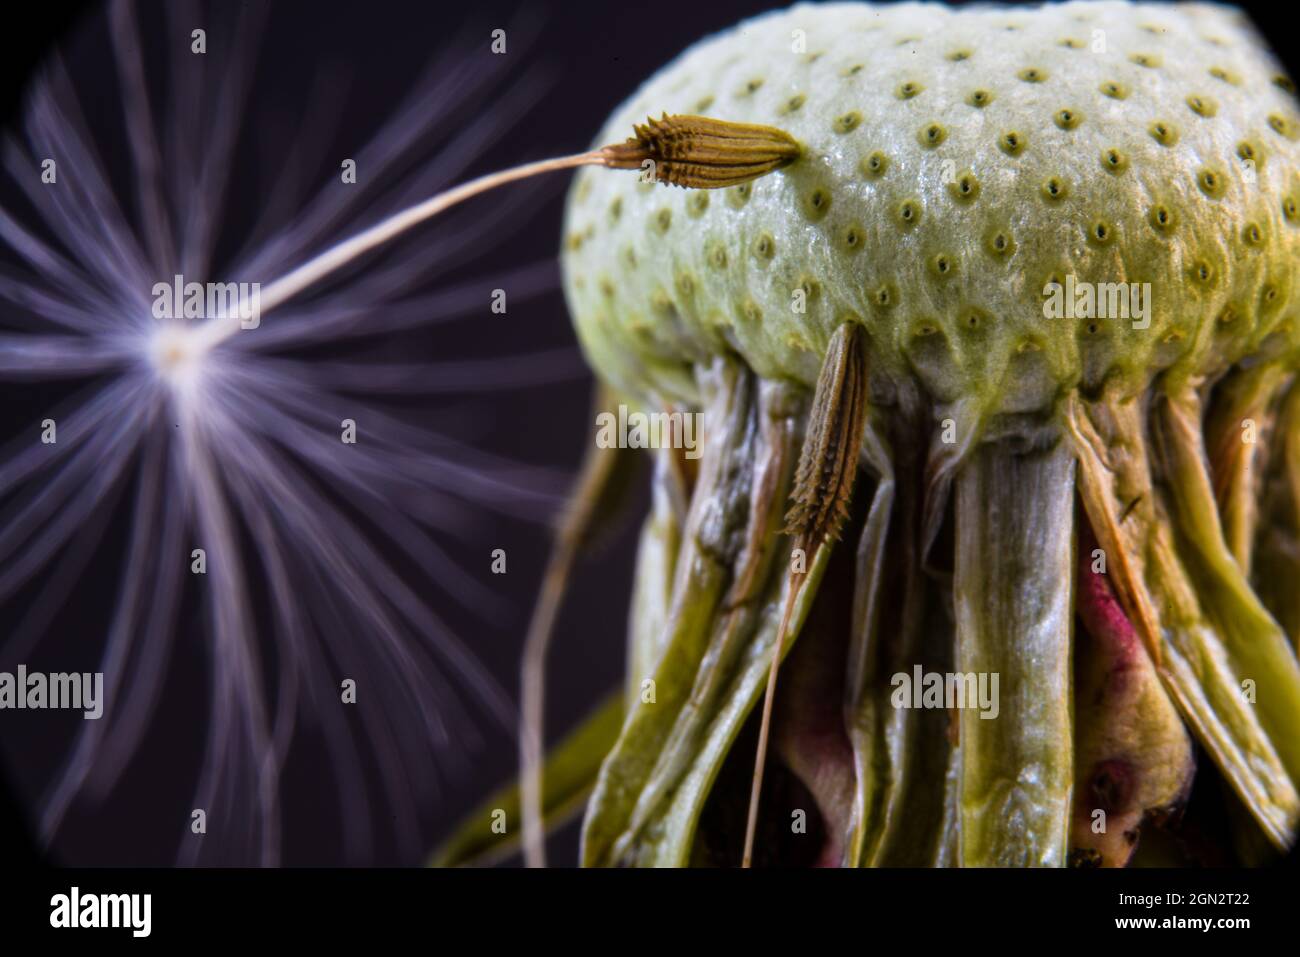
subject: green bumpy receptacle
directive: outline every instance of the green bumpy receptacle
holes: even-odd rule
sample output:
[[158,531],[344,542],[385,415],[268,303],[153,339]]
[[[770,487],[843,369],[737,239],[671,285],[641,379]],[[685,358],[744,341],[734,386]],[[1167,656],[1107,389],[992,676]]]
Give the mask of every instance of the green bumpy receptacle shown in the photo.
[[[653,402],[699,404],[694,368],[715,354],[734,351],[760,376],[812,384],[833,329],[847,318],[868,329],[873,391],[882,395],[912,376],[938,404],[975,397],[988,413],[1046,411],[1074,387],[1089,392],[1116,375],[1134,395],[1158,372],[1214,373],[1257,351],[1288,350],[1297,343],[1295,266],[1300,245],[1300,129],[1291,85],[1243,17],[1225,7],[1074,3],[1034,11],[988,8],[960,12],[938,5],[807,4],[751,20],[692,46],[616,110],[595,141],[615,143],[649,115],[692,113],[786,129],[806,147],[796,164],[746,185],[713,191],[678,189],[597,168],[579,173],[567,204],[563,259],[566,293],[584,350],[599,374],[622,390]],[[1043,288],[1071,277],[1075,284],[1150,283],[1149,327],[1133,317],[1048,318]]]

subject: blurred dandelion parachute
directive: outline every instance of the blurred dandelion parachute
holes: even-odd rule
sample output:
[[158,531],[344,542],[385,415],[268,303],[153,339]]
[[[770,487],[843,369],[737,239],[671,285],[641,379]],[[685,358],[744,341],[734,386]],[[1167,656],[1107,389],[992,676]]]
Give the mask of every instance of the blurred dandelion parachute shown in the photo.
[[[354,733],[335,704],[341,677],[354,677],[376,707],[357,709],[365,740],[395,816],[397,839],[417,855],[416,803],[438,786],[438,759],[471,742],[484,718],[514,729],[511,700],[420,591],[392,567],[393,554],[411,558],[443,592],[477,611],[491,610],[492,595],[445,551],[439,535],[461,529],[465,505],[534,520],[558,503],[562,476],[496,457],[384,408],[379,399],[533,385],[584,375],[575,350],[563,349],[478,363],[393,361],[353,348],[358,340],[430,328],[485,308],[492,287],[508,287],[514,302],[554,286],[553,263],[526,265],[505,276],[427,288],[467,261],[519,217],[519,199],[451,220],[416,249],[386,247],[384,258],[333,275],[275,304],[275,321],[229,336],[229,317],[157,320],[149,290],[176,275],[271,285],[334,244],[451,183],[536,100],[544,86],[530,73],[505,86],[501,68],[465,68],[463,55],[440,59],[356,159],[365,180],[344,188],[328,182],[310,202],[295,207],[300,163],[321,154],[331,135],[323,120],[306,119],[287,155],[270,157],[280,174],[241,251],[219,263],[235,144],[253,90],[252,52],[265,5],[242,5],[238,27],[224,33],[217,11],[189,3],[160,4],[172,43],[165,108],[155,117],[135,4],[122,0],[106,11],[131,165],[129,177],[110,176],[82,117],[72,77],[56,58],[30,88],[22,124],[2,144],[11,200],[0,201],[0,302],[0,382],[87,381],[47,417],[57,422],[57,442],[43,445],[24,431],[0,456],[0,603],[36,583],[39,591],[0,645],[4,663],[22,661],[76,583],[116,507],[130,508],[131,524],[103,649],[105,718],[86,723],[42,806],[41,835],[52,841],[77,796],[103,797],[145,736],[179,634],[179,609],[194,547],[204,549],[203,616],[210,685],[210,716],[194,807],[208,808],[208,840],[183,841],[182,862],[277,863],[280,839],[279,779],[298,717],[317,720],[334,764],[347,849],[354,859],[366,855],[368,795]],[[189,30],[201,21],[226,53],[190,56]],[[364,452],[340,444],[337,423],[364,420]],[[40,183],[41,163],[57,157],[57,189]]]

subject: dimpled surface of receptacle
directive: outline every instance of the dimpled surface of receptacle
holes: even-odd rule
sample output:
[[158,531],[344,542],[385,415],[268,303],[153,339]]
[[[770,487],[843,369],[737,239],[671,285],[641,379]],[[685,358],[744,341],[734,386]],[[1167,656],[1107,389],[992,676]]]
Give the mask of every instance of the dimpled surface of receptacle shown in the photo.
[[[862,322],[869,334],[874,383],[915,376],[937,402],[977,394],[1004,413],[1045,409],[1070,387],[1095,388],[1110,376],[1125,376],[1138,391],[1157,370],[1211,372],[1256,351],[1294,346],[1300,295],[1293,275],[1300,242],[1300,162],[1296,105],[1290,82],[1242,14],[1228,7],[1073,3],[1039,9],[954,9],[934,4],[798,6],[754,19],[694,45],[645,83],[607,122],[596,143],[620,142],[649,115],[687,113],[780,127],[799,139],[805,153],[794,165],[743,186],[695,192],[641,181],[637,175],[590,168],[577,175],[567,204],[563,256],[566,293],[584,351],[599,374],[630,394],[661,402],[696,402],[693,366],[721,352],[735,352],[761,376],[813,383],[831,332],[845,319]],[[1048,317],[1044,287],[1067,279],[1099,288],[1110,310],[1133,303],[1128,285],[1113,299],[1105,283],[1149,283],[1149,328],[1133,316]]]

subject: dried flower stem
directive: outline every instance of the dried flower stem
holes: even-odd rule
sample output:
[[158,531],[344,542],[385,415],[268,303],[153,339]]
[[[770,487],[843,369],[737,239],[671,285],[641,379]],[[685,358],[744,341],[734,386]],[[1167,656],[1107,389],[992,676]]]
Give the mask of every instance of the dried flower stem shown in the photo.
[[[610,499],[627,479],[628,450],[592,447],[587,455],[559,523],[537,601],[526,633],[521,664],[521,697],[519,735],[521,810],[524,858],[526,867],[545,867],[545,837],[543,797],[543,772],[545,663],[556,619],[580,548],[600,522],[609,518]],[[617,399],[607,387],[598,387],[593,408],[598,413],[614,407]]]

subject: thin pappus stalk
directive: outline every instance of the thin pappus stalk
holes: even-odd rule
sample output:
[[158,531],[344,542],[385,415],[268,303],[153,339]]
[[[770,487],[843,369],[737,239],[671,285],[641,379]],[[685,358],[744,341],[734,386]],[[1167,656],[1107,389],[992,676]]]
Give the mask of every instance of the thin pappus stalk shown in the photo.
[[[617,169],[636,169],[649,173],[656,181],[681,187],[716,189],[747,182],[792,162],[801,152],[795,140],[779,129],[749,124],[739,124],[694,116],[665,116],[634,128],[637,135],[624,142],[569,156],[533,162],[478,178],[424,200],[335,245],[272,282],[261,291],[260,306],[263,315],[365,253],[384,244],[451,207],[490,190],[537,175],[589,165]],[[209,349],[241,330],[238,316],[213,321],[195,341],[201,349]]]

